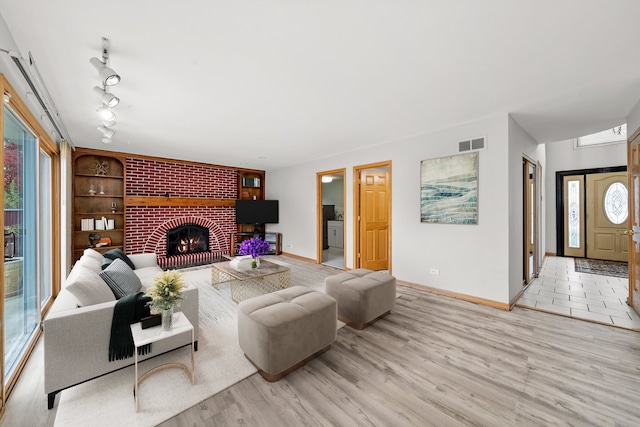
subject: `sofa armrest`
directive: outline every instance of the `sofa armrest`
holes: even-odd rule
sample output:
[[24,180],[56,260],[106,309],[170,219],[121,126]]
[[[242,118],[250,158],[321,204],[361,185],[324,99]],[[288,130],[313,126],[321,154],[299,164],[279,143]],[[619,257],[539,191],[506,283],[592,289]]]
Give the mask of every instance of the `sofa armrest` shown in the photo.
[[156,255],[155,253],[142,253],[140,254],[132,254],[127,256],[133,263],[136,269],[150,267],[158,267]]

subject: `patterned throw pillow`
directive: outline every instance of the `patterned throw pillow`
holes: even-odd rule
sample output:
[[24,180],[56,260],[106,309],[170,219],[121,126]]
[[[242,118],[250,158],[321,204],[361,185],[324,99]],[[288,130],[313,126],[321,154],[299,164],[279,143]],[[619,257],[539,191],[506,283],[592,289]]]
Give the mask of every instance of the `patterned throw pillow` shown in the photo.
[[99,273],[100,277],[108,284],[117,299],[138,292],[141,287],[141,282],[137,275],[133,271],[124,261],[118,258],[113,261],[107,268]]

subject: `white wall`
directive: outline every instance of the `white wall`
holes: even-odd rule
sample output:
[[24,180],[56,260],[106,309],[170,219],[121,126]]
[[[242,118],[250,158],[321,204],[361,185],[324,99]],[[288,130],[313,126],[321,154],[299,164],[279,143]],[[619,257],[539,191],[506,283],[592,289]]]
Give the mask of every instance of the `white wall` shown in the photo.
[[[524,185],[523,157],[527,158],[535,164],[540,163],[544,171],[544,157],[545,149],[543,145],[539,145],[510,115],[508,128],[509,134],[509,215],[510,219],[509,232],[509,300],[513,300],[523,288],[524,270]],[[543,197],[538,196],[538,207],[541,213],[545,211],[542,203]],[[544,240],[544,233],[540,232],[540,238]],[[542,222],[540,230],[545,230]]]
[[[347,268],[353,268],[353,166],[391,160],[392,206],[392,273],[400,280],[503,303],[509,303],[510,260],[509,216],[512,210],[509,198],[510,182],[508,129],[509,117],[505,114],[442,130],[325,159],[281,169],[268,171],[267,198],[280,200],[280,223],[270,226],[269,230],[283,232],[283,251],[315,260],[317,252],[316,195],[316,171],[346,168],[347,214],[345,221]],[[420,160],[457,154],[457,141],[481,135],[487,135],[488,149],[479,152],[479,221],[477,225],[421,224],[419,207],[420,185]],[[530,142],[520,135],[517,139],[518,152],[516,170],[520,170],[522,147]],[[430,267],[440,269],[440,275],[429,274]],[[521,216],[516,220],[522,222]]]
[[546,151],[547,165],[545,173],[545,194],[547,202],[545,203],[546,229],[546,244],[545,251],[549,253],[556,253],[556,172],[616,166],[625,166],[627,162],[627,147],[625,143],[574,149],[574,139],[570,139],[546,144]]
[[640,127],[640,99],[631,111],[627,119],[627,135],[632,136]]

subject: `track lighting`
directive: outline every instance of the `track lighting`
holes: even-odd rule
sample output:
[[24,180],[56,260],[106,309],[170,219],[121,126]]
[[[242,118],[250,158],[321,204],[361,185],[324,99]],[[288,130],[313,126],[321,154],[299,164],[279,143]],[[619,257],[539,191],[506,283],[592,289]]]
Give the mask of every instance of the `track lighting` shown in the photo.
[[106,62],[102,61],[96,57],[92,57],[89,62],[99,71],[99,75],[102,81],[105,86],[112,86],[118,84],[121,78],[114,70],[106,65]]
[[116,107],[120,101],[118,97],[107,91],[108,87],[118,84],[121,78],[113,69],[109,67],[109,40],[103,37],[102,40],[102,59],[95,57],[90,58],[89,62],[98,70],[101,81],[101,86],[96,86],[92,89],[100,95],[102,104],[97,110],[101,119],[102,124],[96,128],[102,133],[102,142],[107,144],[112,142],[112,138],[115,133],[110,127],[114,126],[116,122],[116,115],[110,108]]
[[118,105],[120,101],[120,99],[113,94],[108,92],[97,86],[93,88],[95,92],[99,93],[101,95],[101,99],[104,104],[112,108]]
[[115,121],[116,116],[114,112],[109,109],[105,107],[101,107],[97,109],[97,110],[100,116],[103,120],[111,121]]
[[103,133],[103,137],[108,138],[112,138],[115,133],[115,131],[107,128],[103,126],[98,126],[97,128],[99,131]]

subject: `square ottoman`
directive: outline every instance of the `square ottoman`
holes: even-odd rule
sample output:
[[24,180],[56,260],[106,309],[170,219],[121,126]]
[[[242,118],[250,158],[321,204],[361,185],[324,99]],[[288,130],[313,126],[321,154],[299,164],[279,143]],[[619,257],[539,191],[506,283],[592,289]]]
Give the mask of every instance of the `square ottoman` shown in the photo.
[[261,375],[269,382],[276,381],[328,350],[336,338],[337,318],[337,304],[333,297],[304,286],[296,286],[241,301],[238,306],[238,328],[239,344],[245,355],[256,367]]
[[357,269],[326,277],[325,282],[326,293],[336,299],[338,306],[338,317],[350,327],[361,330],[388,314],[395,305],[396,297],[396,278],[386,273],[364,269]]

